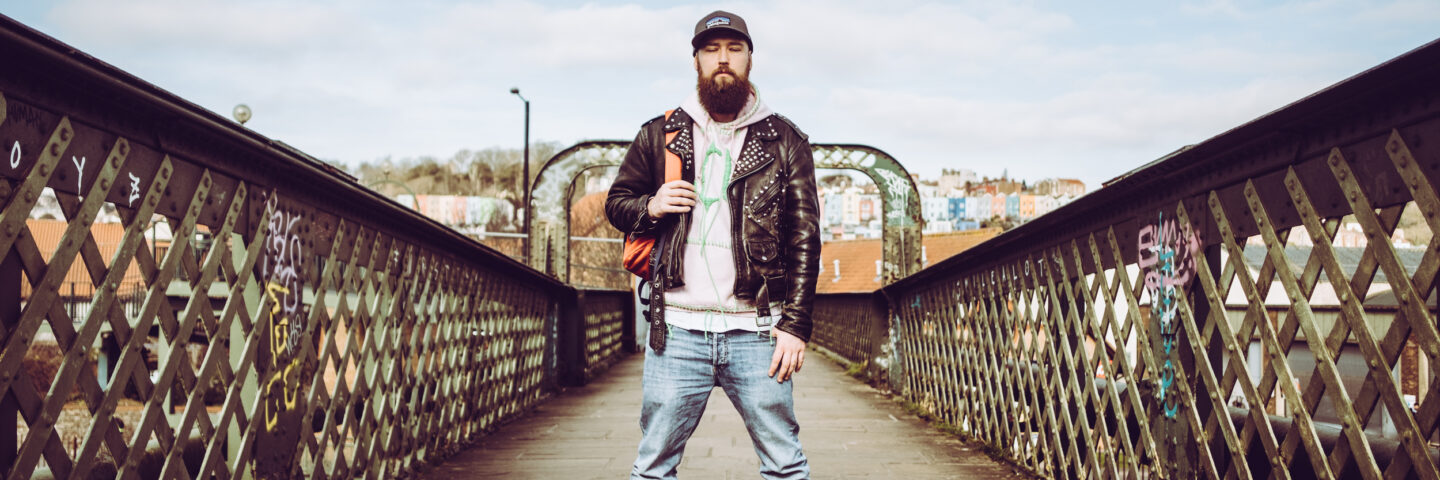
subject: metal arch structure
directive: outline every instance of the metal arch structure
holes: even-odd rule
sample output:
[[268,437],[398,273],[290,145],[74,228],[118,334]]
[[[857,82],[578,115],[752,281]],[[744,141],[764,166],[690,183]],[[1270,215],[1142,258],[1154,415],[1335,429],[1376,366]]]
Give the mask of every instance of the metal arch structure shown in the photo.
[[922,268],[921,260],[923,220],[918,190],[911,175],[896,159],[880,149],[865,145],[847,144],[813,144],[812,151],[816,168],[856,170],[866,174],[877,186],[881,194],[883,218],[882,225],[883,270],[881,274],[882,285],[887,285],[918,271]]
[[619,167],[630,143],[622,141],[585,141],[570,147],[551,157],[536,175],[529,197],[530,201],[526,214],[531,216],[528,233],[529,239],[528,264],[533,268],[562,281],[569,281],[569,246],[570,198],[576,178],[586,170],[594,168]]
[[[921,269],[921,231],[923,224],[918,191],[908,171],[890,155],[874,147],[850,144],[812,144],[812,152],[816,169],[851,169],[865,173],[877,186],[881,194],[884,219],[882,223],[883,264],[882,281],[887,285]],[[535,180],[528,211],[533,213],[529,233],[530,239],[529,266],[563,281],[569,278],[569,198],[576,178],[587,169],[620,166],[630,142],[624,141],[586,141],[575,145],[555,155],[542,167]]]

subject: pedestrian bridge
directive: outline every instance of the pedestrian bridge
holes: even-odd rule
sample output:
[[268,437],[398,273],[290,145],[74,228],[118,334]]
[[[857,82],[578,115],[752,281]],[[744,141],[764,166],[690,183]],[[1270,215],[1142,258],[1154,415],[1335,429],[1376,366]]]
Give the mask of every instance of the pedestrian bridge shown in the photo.
[[[267,138],[0,16],[0,148],[0,369],[0,431],[15,425],[17,435],[0,437],[0,467],[7,478],[447,477],[460,471],[501,477],[582,478],[622,475],[634,444],[639,343],[630,292],[572,286],[563,217],[537,217],[525,264],[419,215],[312,157]],[[954,257],[917,269],[914,215],[887,215],[886,285],[873,293],[819,297],[814,344],[878,387],[863,386],[815,353],[796,383],[802,432],[819,476],[898,477],[1008,476],[1018,469],[1046,478],[1439,478],[1436,297],[1440,225],[1440,44],[1433,43],[1269,114],[1135,169],[1100,190]],[[748,476],[745,441],[722,399],[709,412],[684,468],[700,477],[722,470]],[[29,218],[51,194],[61,215],[47,223]],[[854,150],[859,146],[817,146],[818,155]],[[934,419],[933,427],[914,420],[909,410]]]

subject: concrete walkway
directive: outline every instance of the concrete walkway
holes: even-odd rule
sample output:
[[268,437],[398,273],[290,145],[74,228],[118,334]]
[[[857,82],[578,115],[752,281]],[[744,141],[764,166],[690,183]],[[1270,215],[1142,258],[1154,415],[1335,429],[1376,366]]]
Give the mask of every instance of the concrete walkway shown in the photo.
[[[796,408],[801,427],[801,438],[815,479],[942,479],[965,478],[996,479],[1027,478],[1009,466],[993,461],[976,446],[967,445],[932,428],[877,391],[845,374],[840,366],[817,352],[809,351],[804,371],[796,379]],[[584,387],[572,389],[540,405],[532,414],[500,428],[473,447],[426,472],[421,478],[590,479],[627,479],[638,442],[643,355],[636,354],[622,360],[597,380]],[[758,479],[758,461],[743,423],[722,390],[713,390],[704,418],[689,443],[678,474],[683,479]]]

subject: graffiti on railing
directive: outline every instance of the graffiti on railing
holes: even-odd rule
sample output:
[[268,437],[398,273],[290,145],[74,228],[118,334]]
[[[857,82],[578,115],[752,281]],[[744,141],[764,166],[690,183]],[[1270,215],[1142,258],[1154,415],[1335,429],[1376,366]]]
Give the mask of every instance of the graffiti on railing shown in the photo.
[[[911,189],[911,185],[909,180],[890,170],[878,168],[873,171],[885,182],[884,189],[886,200],[894,205],[903,206],[907,204]],[[908,218],[905,211],[900,208],[887,209],[886,220],[890,225],[904,225]]]
[[127,171],[127,174],[130,180],[130,192],[128,196],[128,202],[127,206],[134,207],[134,201],[140,198],[140,178],[133,173]]
[[85,156],[76,157],[72,155],[72,162],[75,166],[77,171],[77,175],[76,179],[77,183],[77,192],[83,192],[84,188],[83,177],[85,165],[88,162]]
[[267,234],[260,263],[264,292],[271,306],[264,324],[269,337],[262,351],[261,371],[265,373],[263,379],[262,407],[268,441],[257,444],[257,471],[283,471],[289,466],[281,462],[286,455],[292,453],[298,439],[300,421],[303,413],[299,403],[306,373],[298,351],[306,327],[303,312],[304,283],[302,274],[306,271],[305,253],[298,226],[303,224],[301,213],[281,205],[273,194],[267,202],[269,214],[265,219]]
[[1147,224],[1140,228],[1138,235],[1139,267],[1144,270],[1145,290],[1149,296],[1152,324],[1158,327],[1165,359],[1160,374],[1159,398],[1165,417],[1174,419],[1180,407],[1173,390],[1176,377],[1172,353],[1176,343],[1177,324],[1176,319],[1180,289],[1184,288],[1194,276],[1200,243],[1194,229],[1172,217],[1167,219],[1162,212],[1158,215],[1154,224]]
[[295,351],[303,325],[298,317],[303,295],[303,286],[299,272],[303,270],[304,255],[303,246],[295,228],[301,219],[299,212],[288,212],[276,207],[272,196],[270,217],[266,220],[271,237],[266,241],[262,266],[262,278],[266,279],[266,292],[274,304],[271,311],[271,331],[270,352],[278,359]]

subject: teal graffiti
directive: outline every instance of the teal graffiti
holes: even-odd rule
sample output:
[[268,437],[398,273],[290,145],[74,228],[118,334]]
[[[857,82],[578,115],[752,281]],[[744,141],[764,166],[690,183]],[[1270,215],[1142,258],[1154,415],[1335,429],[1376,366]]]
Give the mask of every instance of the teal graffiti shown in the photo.
[[1143,226],[1138,233],[1139,266],[1144,270],[1145,289],[1150,297],[1151,317],[1157,327],[1166,359],[1160,373],[1160,388],[1157,396],[1162,406],[1162,412],[1168,418],[1174,418],[1179,412],[1179,398],[1174,394],[1177,372],[1172,359],[1178,328],[1176,322],[1178,311],[1180,289],[1185,287],[1193,277],[1196,266],[1195,257],[1199,250],[1200,243],[1193,230],[1175,219],[1166,219],[1161,212],[1154,223]]

